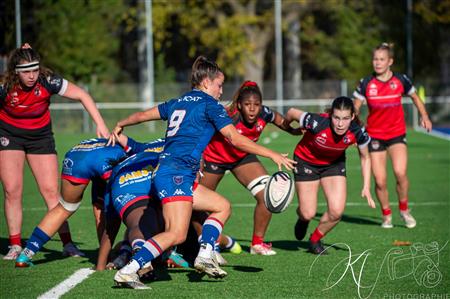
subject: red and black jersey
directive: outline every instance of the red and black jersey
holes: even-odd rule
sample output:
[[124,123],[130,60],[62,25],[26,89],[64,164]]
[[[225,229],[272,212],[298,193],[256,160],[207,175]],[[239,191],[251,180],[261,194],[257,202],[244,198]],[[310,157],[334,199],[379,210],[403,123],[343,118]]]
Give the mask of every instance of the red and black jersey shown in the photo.
[[310,113],[303,113],[301,119],[299,120],[300,126],[306,129],[306,132],[294,150],[294,154],[306,162],[316,165],[329,165],[337,161],[345,160],[345,150],[351,145],[356,143],[360,147],[368,146],[367,145],[371,139],[363,127],[359,126],[356,122],[352,121],[348,130],[344,135],[336,135],[331,127],[331,120],[329,116]]
[[404,113],[401,101],[404,94],[410,95],[414,93],[415,89],[410,79],[404,74],[393,73],[393,75],[388,81],[384,82],[377,79],[374,75],[361,79],[359,85],[353,94],[354,97],[367,102],[369,113],[367,121],[367,130],[370,136],[377,139],[386,140],[391,139],[406,134],[406,126],[404,118]]
[[36,129],[41,128],[50,123],[50,113],[49,109],[50,101],[50,97],[54,94],[64,95],[68,84],[66,80],[55,74],[45,78],[41,75],[34,86],[27,91],[20,86],[15,86],[8,92],[0,85],[0,119],[5,122],[13,126],[24,129]]
[[[222,134],[218,132],[213,137],[203,153],[203,159],[209,162],[221,164],[234,163],[245,157],[248,153],[239,150],[232,145]],[[232,111],[226,110],[232,119],[234,125],[239,133],[255,142],[257,142],[263,130],[267,124],[274,121],[275,117],[275,113],[268,107],[263,105],[260,113],[255,123],[250,126],[243,121],[241,114],[236,110]]]

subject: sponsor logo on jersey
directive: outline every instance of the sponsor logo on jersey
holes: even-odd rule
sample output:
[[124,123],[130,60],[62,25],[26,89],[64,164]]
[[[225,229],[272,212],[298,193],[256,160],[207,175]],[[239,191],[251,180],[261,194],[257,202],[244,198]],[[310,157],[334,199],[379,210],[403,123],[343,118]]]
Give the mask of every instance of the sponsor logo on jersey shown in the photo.
[[59,78],[53,78],[50,82],[51,85],[60,85],[61,83],[61,79]]
[[174,195],[185,195],[185,191],[184,193],[181,189],[176,189],[174,193]]
[[72,151],[81,150],[89,150],[97,148],[102,148],[106,146],[106,142],[96,142],[98,143],[85,144],[81,144],[77,145],[72,148]]
[[181,185],[183,182],[183,176],[174,176],[173,178],[173,182],[177,185]]
[[178,102],[190,102],[194,101],[195,102],[201,99],[201,97],[197,96],[185,96],[183,97],[178,99]]
[[10,141],[8,138],[3,136],[4,137],[0,137],[0,144],[5,147],[9,145]]
[[315,120],[314,119],[312,126],[313,129],[317,127],[318,126],[318,122]]
[[149,148],[145,149],[144,152],[152,152],[159,153],[163,151],[164,147],[162,145],[161,147]]
[[327,139],[327,137],[326,133],[322,133],[321,136],[317,136],[315,139],[317,143],[321,144],[325,144]]
[[311,129],[311,125],[310,122],[311,118],[311,114],[308,114],[305,119],[304,122],[305,125],[306,123],[305,128]]
[[72,168],[74,164],[73,160],[72,160],[69,158],[65,158],[63,161],[63,163],[64,167],[68,168]]
[[375,96],[379,93],[378,92],[376,84],[372,83],[373,84],[370,84],[368,92],[369,94],[369,96]]
[[134,171],[121,175],[119,179],[119,184],[121,185],[131,180],[136,180],[147,177],[152,173],[146,169],[143,169],[141,170]]
[[126,194],[120,195],[116,197],[114,201],[120,204],[120,205],[124,205],[128,202],[137,197],[133,194],[127,193]]

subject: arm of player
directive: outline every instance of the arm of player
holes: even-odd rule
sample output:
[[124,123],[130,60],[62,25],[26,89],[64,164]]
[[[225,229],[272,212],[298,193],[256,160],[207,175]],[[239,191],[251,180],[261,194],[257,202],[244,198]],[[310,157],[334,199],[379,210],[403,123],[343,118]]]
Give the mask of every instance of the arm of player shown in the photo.
[[124,128],[124,127],[133,125],[148,121],[162,119],[159,112],[158,107],[155,106],[147,110],[138,112],[132,114],[126,118],[119,121],[113,130],[108,142],[108,145],[112,144],[114,146],[118,139]]
[[95,123],[97,128],[96,129],[97,138],[98,137],[108,138],[110,135],[109,129],[107,127],[99,111],[96,106],[95,102],[89,94],[81,88],[74,84],[69,81],[67,88],[63,96],[68,98],[74,100],[80,101]]
[[220,132],[232,145],[241,150],[245,152],[258,155],[272,159],[278,166],[278,167],[281,172],[282,165],[289,170],[293,169],[296,162],[288,158],[287,159],[287,154],[281,154],[255,143],[248,138],[238,133],[235,127],[231,123],[220,130]]
[[420,123],[423,128],[425,128],[429,133],[432,129],[432,124],[431,120],[430,120],[424,104],[420,98],[417,94],[418,93],[414,93],[410,95],[410,96],[413,102],[418,110],[420,115],[421,115],[421,119]]
[[277,112],[274,112],[275,116],[273,121],[273,125],[274,124],[281,129],[293,135],[301,135],[302,133],[301,129],[299,128],[295,128],[290,125],[291,122],[288,122],[286,118],[284,116]]
[[100,241],[100,247],[98,253],[98,258],[96,268],[96,270],[100,271],[105,270],[108,260],[109,254],[120,227],[121,221],[119,217],[108,217],[106,220],[106,226]]
[[361,99],[355,98],[354,97],[353,102],[355,110],[355,114],[358,115],[360,114],[360,110],[363,103],[363,101]]
[[304,111],[296,108],[290,108],[287,112],[285,116],[285,118],[288,124],[292,123],[294,121],[298,122],[300,125],[301,128],[302,124],[300,124],[300,120],[303,114],[307,112]]
[[375,202],[374,202],[370,191],[371,183],[371,163],[370,156],[367,144],[366,146],[362,147],[363,148],[358,147],[360,158],[361,164],[361,168],[363,179],[363,187],[361,193],[361,197],[366,197],[369,207],[374,208],[375,208]]

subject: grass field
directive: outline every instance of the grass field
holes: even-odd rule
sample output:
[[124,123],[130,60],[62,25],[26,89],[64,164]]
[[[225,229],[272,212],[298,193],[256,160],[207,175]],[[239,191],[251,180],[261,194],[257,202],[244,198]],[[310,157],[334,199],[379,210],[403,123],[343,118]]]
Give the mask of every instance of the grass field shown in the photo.
[[[317,257],[306,252],[307,243],[295,241],[293,227],[296,220],[296,201],[282,214],[274,215],[266,237],[272,244],[278,255],[269,257],[253,256],[248,253],[252,230],[252,218],[254,202],[249,192],[239,185],[231,175],[226,176],[218,191],[225,195],[233,203],[233,214],[224,231],[237,239],[245,250],[239,255],[223,253],[229,264],[223,268],[230,274],[224,280],[215,280],[199,276],[191,269],[171,269],[159,272],[159,280],[149,283],[153,289],[146,291],[113,288],[113,271],[95,272],[62,297],[67,298],[136,298],[142,296],[156,298],[366,298],[450,298],[450,240],[449,171],[450,159],[449,142],[420,133],[409,132],[409,169],[411,210],[419,223],[415,229],[404,228],[398,215],[392,171],[389,175],[389,188],[392,203],[394,228],[388,230],[380,228],[380,210],[367,208],[366,201],[360,198],[361,178],[356,148],[348,151],[348,202],[343,220],[324,240],[325,245],[333,245],[328,256]],[[86,191],[85,199],[80,209],[70,220],[73,238],[82,250],[88,254],[88,258],[61,258],[61,244],[57,236],[45,246],[44,250],[36,255],[34,268],[16,269],[13,262],[0,260],[0,298],[35,298],[51,289],[79,269],[92,267],[96,260],[97,243],[89,197]],[[24,209],[23,238],[28,237],[45,212],[44,204],[38,192],[31,174],[27,169],[24,196]],[[281,152],[291,153],[298,139],[280,133],[277,138],[272,138],[268,146]],[[56,135],[60,158],[73,145],[87,135]],[[8,233],[3,215],[0,219],[0,254],[6,254],[8,245]],[[142,141],[148,133],[127,131],[130,135]],[[325,209],[325,200],[320,195],[318,213],[323,213]],[[395,240],[411,242],[413,246],[394,246]],[[275,166],[270,161],[262,160],[270,172],[275,171]],[[262,139],[267,138],[275,137],[269,130]],[[309,233],[313,230],[317,222],[318,217],[310,226]]]

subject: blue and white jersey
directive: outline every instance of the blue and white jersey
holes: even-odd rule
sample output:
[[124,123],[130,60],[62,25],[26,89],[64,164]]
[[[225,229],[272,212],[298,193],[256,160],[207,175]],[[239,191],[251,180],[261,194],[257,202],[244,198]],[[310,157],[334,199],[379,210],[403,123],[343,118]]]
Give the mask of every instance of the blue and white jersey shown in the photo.
[[104,208],[107,215],[112,217],[111,213],[119,215],[122,217],[128,208],[139,201],[147,199],[150,197],[152,174],[153,170],[157,166],[160,153],[162,152],[161,146],[159,150],[149,149],[131,156],[114,167],[111,174],[106,190]]
[[168,120],[166,135],[166,141],[164,153],[160,158],[160,165],[175,165],[188,168],[195,172],[199,169],[200,159],[203,152],[215,132],[220,130],[232,122],[225,109],[219,102],[209,95],[201,91],[194,89],[177,99],[173,99],[158,106],[159,113],[163,120]]

